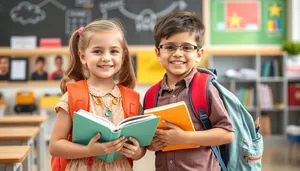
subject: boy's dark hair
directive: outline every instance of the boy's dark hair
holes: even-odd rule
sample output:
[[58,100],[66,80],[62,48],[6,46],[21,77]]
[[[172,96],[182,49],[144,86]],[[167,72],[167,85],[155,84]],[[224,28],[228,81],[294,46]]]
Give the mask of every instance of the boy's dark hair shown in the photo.
[[62,60],[62,56],[59,55],[55,57],[55,61],[58,60]]
[[159,19],[154,28],[154,33],[155,45],[158,49],[158,47],[162,38],[168,38],[177,33],[188,32],[191,34],[195,34],[195,40],[201,48],[203,45],[203,43],[205,28],[202,22],[198,16],[194,13],[193,12],[181,11],[175,11]]
[[0,60],[3,59],[8,59],[6,60],[10,59],[6,56],[0,56]]
[[45,63],[45,58],[41,56],[40,56],[36,59],[36,63],[35,61],[36,65],[38,62],[42,62]]

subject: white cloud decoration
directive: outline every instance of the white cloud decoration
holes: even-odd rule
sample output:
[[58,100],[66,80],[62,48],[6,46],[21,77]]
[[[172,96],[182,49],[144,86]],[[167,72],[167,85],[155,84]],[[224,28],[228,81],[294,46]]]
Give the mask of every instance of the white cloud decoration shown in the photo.
[[[25,1],[23,2],[22,2],[17,6],[11,9],[10,14],[11,17],[14,22],[18,22],[22,24],[22,25],[31,24],[36,24],[39,22],[44,20],[46,16],[46,14],[38,5],[29,3],[30,2]],[[26,16],[22,16],[22,14],[26,14]]]

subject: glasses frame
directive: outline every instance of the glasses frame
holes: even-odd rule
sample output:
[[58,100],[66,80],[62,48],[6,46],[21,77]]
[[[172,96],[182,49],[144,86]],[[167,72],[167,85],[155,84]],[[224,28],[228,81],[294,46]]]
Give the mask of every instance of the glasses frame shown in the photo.
[[[198,51],[197,52],[202,48],[198,45],[195,45],[189,44],[195,48],[193,49]],[[182,47],[185,45],[179,45],[181,46],[172,45],[177,48],[175,50],[174,52],[176,52],[179,47],[181,51],[182,49],[185,53],[187,51],[184,51]],[[158,49],[162,49],[164,45],[165,45],[167,44],[162,44],[158,46]]]

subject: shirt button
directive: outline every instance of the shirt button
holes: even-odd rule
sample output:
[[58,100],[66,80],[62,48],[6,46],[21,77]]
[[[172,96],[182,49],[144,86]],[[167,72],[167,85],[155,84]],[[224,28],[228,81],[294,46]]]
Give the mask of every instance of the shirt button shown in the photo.
[[173,162],[173,160],[168,161],[172,164]]
[[175,96],[173,93],[172,98],[176,98],[176,94]]

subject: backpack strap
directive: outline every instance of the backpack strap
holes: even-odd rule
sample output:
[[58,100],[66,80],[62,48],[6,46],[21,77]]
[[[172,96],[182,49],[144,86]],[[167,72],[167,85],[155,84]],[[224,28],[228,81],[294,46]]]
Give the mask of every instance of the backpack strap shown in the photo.
[[[206,130],[213,128],[209,119],[210,112],[210,103],[208,95],[208,92],[211,81],[215,78],[211,75],[206,73],[202,73],[198,72],[194,75],[192,82],[191,82],[189,91],[190,103],[192,107],[193,112],[197,118],[201,121],[203,129]],[[222,171],[227,171],[227,169],[218,149],[217,146],[211,146],[211,148],[213,152],[218,160],[220,165],[221,165]]]
[[161,81],[160,81],[157,83],[148,90],[145,95],[144,100],[144,109],[149,109],[157,106],[159,93],[161,86]]
[[132,89],[126,87],[119,84],[118,85],[118,86],[121,92],[122,98],[122,105],[124,112],[124,118],[129,118],[127,117],[135,116],[139,114],[140,101],[140,97],[139,93],[138,93]]
[[[69,113],[72,120],[73,120],[74,112],[79,110],[82,109],[88,111],[89,109],[89,101],[90,103],[88,86],[86,80],[81,80],[74,83],[70,83],[65,86],[65,90],[68,91],[69,109]],[[52,170],[59,171],[65,171],[65,169],[68,163],[69,163],[69,159],[60,158],[56,157],[52,157],[51,160],[51,164]],[[72,132],[71,130],[68,136],[68,141],[72,141]]]
[[67,84],[66,87],[67,92],[68,91],[69,109],[69,113],[73,121],[74,112],[75,112],[81,109],[88,111],[89,111],[89,103],[90,103],[88,86],[86,80],[81,80],[74,83]]

